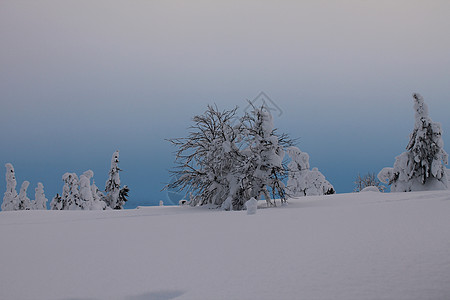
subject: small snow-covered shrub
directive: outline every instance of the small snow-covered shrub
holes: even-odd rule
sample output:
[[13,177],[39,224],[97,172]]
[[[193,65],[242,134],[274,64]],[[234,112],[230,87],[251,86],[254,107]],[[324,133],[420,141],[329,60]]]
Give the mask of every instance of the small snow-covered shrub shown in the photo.
[[335,192],[334,187],[326,180],[324,175],[316,168],[310,170],[309,159],[309,155],[298,148],[291,146],[286,151],[291,159],[291,161],[288,166],[289,173],[288,174],[287,191],[290,197],[310,196],[334,194]]
[[247,213],[248,215],[252,215],[256,214],[257,210],[257,205],[258,201],[254,198],[252,198],[245,203],[246,210],[247,208]]

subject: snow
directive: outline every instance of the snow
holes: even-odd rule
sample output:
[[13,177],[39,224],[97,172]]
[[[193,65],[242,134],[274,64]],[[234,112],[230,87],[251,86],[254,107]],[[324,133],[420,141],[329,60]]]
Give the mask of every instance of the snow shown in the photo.
[[84,211],[6,211],[0,213],[0,238],[1,242],[0,269],[0,299],[66,300],[71,299],[117,299],[132,300],[155,299],[163,300],[212,299],[335,299],[339,300],[386,299],[401,300],[450,299],[450,191],[401,193],[355,193],[290,199],[288,207],[264,208],[267,203],[260,201],[257,215],[248,218],[246,211],[224,211],[184,206],[142,207],[134,210]]
[[256,214],[258,205],[258,201],[254,198],[253,197],[245,203],[245,206],[247,210],[247,214],[249,215],[253,215]]
[[370,186],[366,187],[359,192],[378,192],[376,193],[380,192],[379,188],[375,186]]

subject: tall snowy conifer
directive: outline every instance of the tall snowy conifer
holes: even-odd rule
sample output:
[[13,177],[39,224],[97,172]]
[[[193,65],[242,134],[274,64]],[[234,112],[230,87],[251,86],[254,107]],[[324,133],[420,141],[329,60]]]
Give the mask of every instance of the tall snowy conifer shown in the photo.
[[27,196],[27,190],[30,183],[28,181],[24,181],[21,186],[18,198],[18,210],[30,210],[31,208],[31,202],[29,198]]
[[101,192],[97,186],[96,185],[94,180],[93,183],[91,186],[91,191],[94,202],[93,208],[91,209],[98,210],[104,210],[108,208],[106,202],[104,201],[105,197],[105,195]]
[[74,173],[65,173],[62,178],[65,183],[63,187],[63,193],[61,197],[62,203],[62,210],[79,210],[83,209],[83,205],[80,198],[79,189],[79,183],[78,176]]
[[93,171],[89,170],[80,175],[79,180],[79,185],[80,203],[82,203],[83,207],[83,209],[88,210],[90,210],[94,200],[91,189],[90,183],[90,179],[93,175]]
[[126,185],[121,192],[120,183],[121,185],[119,173],[122,170],[118,167],[119,161],[119,151],[115,151],[112,157],[111,162],[111,167],[109,173],[109,177],[106,183],[105,190],[106,194],[105,199],[107,206],[113,209],[122,209],[124,204],[127,200],[125,196],[129,193],[129,189]]
[[424,102],[422,96],[417,94],[413,94],[415,114],[415,124],[414,129],[410,136],[410,141],[405,149],[408,150],[397,157],[393,168],[384,168],[378,175],[379,180],[384,183],[391,185],[391,192],[403,192],[429,190],[436,190],[447,189],[447,178],[445,166],[448,162],[448,156],[444,149],[444,143],[442,137],[442,130],[440,124],[432,121],[429,115],[427,106]]
[[3,212],[4,211],[9,211],[18,210],[18,195],[16,190],[17,182],[15,177],[15,173],[14,168],[10,163],[5,164],[6,170],[6,174],[5,176],[7,184],[6,192],[5,192],[2,205],[1,207]]
[[62,198],[58,193],[52,200],[50,204],[50,209],[53,210],[62,210],[63,208],[63,203]]
[[44,192],[44,188],[43,184],[39,182],[37,187],[35,190],[35,200],[32,201],[32,209],[39,210],[46,210],[47,208],[47,203],[48,199],[45,196]]
[[106,207],[106,203],[100,198],[98,193],[98,189],[95,185],[95,182],[91,187],[90,180],[94,174],[92,170],[85,171],[80,177],[80,197],[84,206],[83,208],[86,210],[104,210]]

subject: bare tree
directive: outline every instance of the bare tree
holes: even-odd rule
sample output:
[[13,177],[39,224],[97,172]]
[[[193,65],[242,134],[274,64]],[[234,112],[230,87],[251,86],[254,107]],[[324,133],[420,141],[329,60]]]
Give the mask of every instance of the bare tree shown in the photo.
[[217,107],[212,106],[208,106],[206,112],[193,118],[194,124],[190,128],[190,132],[187,138],[170,139],[169,141],[179,149],[176,152],[176,160],[177,166],[175,170],[171,172],[175,178],[174,182],[166,185],[165,189],[173,189],[178,191],[185,190],[192,193],[191,201],[191,205],[204,205],[209,204],[219,206],[223,204],[233,191],[233,183],[238,183],[239,178],[234,178],[234,174],[235,166],[241,162],[244,157],[240,154],[239,144],[240,140],[239,133],[240,132],[239,125],[233,128],[232,123],[235,118],[237,108],[227,111],[219,111]]
[[236,115],[237,108],[230,110],[219,111],[216,106],[208,106],[206,112],[193,118],[194,124],[190,128],[190,132],[187,138],[170,139],[169,141],[178,148],[176,152],[176,168],[171,172],[174,177],[174,181],[163,188],[191,193],[190,204],[194,206],[199,205],[210,205],[228,210],[243,210],[245,202],[253,197],[257,198],[262,194],[271,205],[270,192],[279,196],[285,201],[284,185],[282,181],[285,172],[285,168],[282,163],[284,152],[282,145],[290,143],[286,135],[282,135],[278,137],[273,129],[267,120],[269,112],[261,113],[264,108],[259,108],[239,119]]
[[359,192],[365,188],[370,186],[374,186],[378,188],[381,192],[384,192],[386,188],[387,187],[383,186],[374,173],[369,172],[363,176],[362,177],[359,173],[354,182],[355,185],[354,192]]

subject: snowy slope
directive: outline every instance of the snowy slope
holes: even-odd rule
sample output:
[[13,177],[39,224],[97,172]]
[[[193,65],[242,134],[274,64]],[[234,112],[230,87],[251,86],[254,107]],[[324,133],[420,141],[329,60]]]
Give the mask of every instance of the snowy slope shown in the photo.
[[450,299],[450,192],[429,192],[386,194],[372,192],[292,199],[288,207],[258,210],[257,215],[249,216],[244,212],[224,212],[199,208],[177,207],[157,207],[120,211],[28,211],[0,213],[0,299],[84,299],[168,300],[173,299],[339,299],[345,300],[358,299]]

